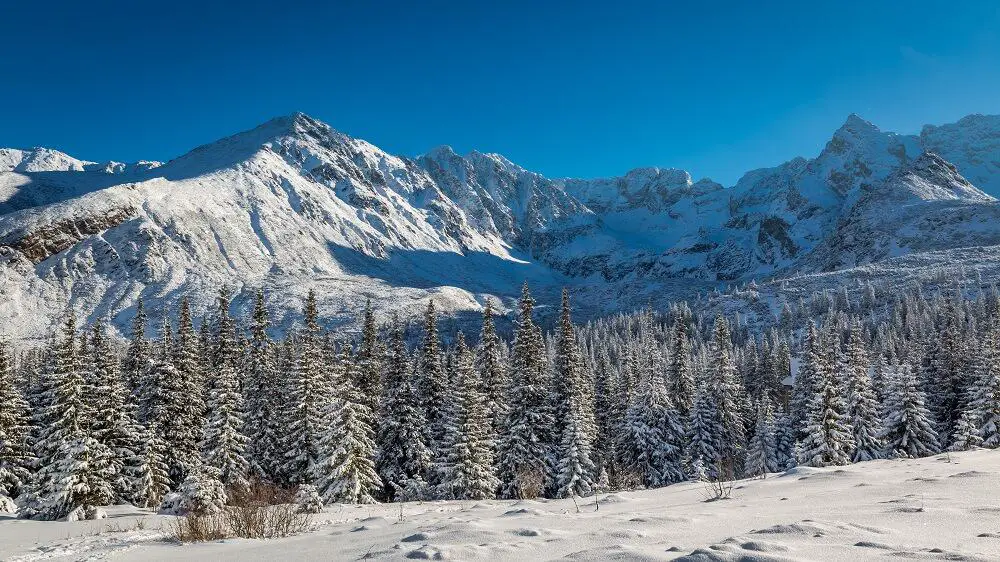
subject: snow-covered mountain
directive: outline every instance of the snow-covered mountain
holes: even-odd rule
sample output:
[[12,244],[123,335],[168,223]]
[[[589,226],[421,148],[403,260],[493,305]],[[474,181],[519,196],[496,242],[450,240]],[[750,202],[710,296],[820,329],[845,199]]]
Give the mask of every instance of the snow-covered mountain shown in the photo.
[[463,156],[444,146],[414,159],[390,155],[370,143],[344,135],[303,114],[292,115],[196,149],[170,162],[91,163],[48,149],[0,149],[0,329],[14,338],[38,337],[68,309],[125,327],[140,296],[154,310],[173,306],[184,295],[194,296],[196,310],[208,309],[212,295],[223,283],[237,292],[237,308],[259,287],[269,292],[279,329],[294,323],[304,293],[316,288],[329,325],[347,320],[368,297],[381,311],[413,316],[432,298],[459,323],[477,312],[488,295],[509,300],[527,280],[543,300],[553,300],[560,286],[572,286],[583,317],[688,294],[728,281],[835,270],[915,252],[1000,244],[1000,203],[986,193],[1000,193],[1000,117],[969,116],[952,125],[925,128],[919,136],[895,135],[852,115],[815,159],[798,158],[776,167],[749,172],[731,189],[675,169],[640,168],[616,179],[550,179],[522,168],[499,155],[474,152]]

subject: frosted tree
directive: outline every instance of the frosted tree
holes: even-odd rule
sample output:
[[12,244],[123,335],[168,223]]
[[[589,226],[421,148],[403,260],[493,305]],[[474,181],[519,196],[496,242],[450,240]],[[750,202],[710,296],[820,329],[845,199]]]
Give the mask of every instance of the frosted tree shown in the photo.
[[683,429],[676,411],[671,405],[661,376],[655,371],[645,373],[637,391],[633,396],[625,416],[625,420],[619,431],[619,441],[616,447],[619,463],[623,471],[649,488],[683,480]]
[[979,435],[977,424],[978,424],[978,415],[975,410],[970,409],[964,412],[956,424],[954,433],[948,450],[953,452],[966,451],[974,449],[982,444],[982,440]]
[[83,364],[77,348],[76,322],[71,313],[63,325],[62,340],[58,345],[51,386],[44,400],[44,407],[38,414],[38,423],[42,431],[36,443],[38,470],[32,477],[27,494],[22,497],[22,515],[40,519],[59,519],[82,507],[89,513],[93,513],[93,507],[110,504],[114,495],[110,480],[113,475],[110,465],[108,451],[90,435],[85,413],[87,409],[85,395],[87,391]]
[[151,350],[149,342],[145,335],[147,319],[142,299],[139,299],[136,306],[136,312],[132,322],[131,331],[131,339],[123,363],[123,375],[127,385],[139,402],[138,414],[140,421],[145,422],[147,418],[147,409],[144,396],[147,374],[151,366]]
[[678,318],[675,322],[671,331],[670,361],[668,367],[667,382],[672,400],[679,414],[686,422],[690,417],[694,401],[695,388],[694,377],[691,361],[691,348],[685,318]]
[[568,291],[563,289],[561,311],[554,360],[555,419],[559,441],[556,448],[556,478],[555,485],[560,494],[566,496],[573,495],[584,496],[591,494],[597,476],[592,457],[591,440],[596,431],[591,401],[586,388],[590,380],[585,370],[572,322]]
[[166,461],[166,444],[159,436],[159,432],[154,421],[149,428],[142,430],[139,438],[138,453],[131,464],[125,468],[132,480],[130,501],[138,507],[155,508],[159,506],[165,495],[169,492],[171,482]]
[[807,436],[805,432],[806,422],[806,417],[810,402],[817,393],[818,383],[821,377],[820,371],[829,368],[826,358],[821,349],[822,344],[816,325],[810,322],[808,328],[806,340],[803,347],[803,355],[794,379],[794,383],[789,410],[798,440],[804,440]]
[[219,470],[219,478],[225,486],[246,487],[249,465],[245,455],[248,439],[242,432],[244,423],[243,400],[239,390],[236,369],[236,360],[238,353],[234,322],[229,313],[229,294],[224,288],[218,298],[216,345],[214,370],[209,382],[206,417],[202,450],[205,463]]
[[[200,446],[202,440],[205,420],[205,391],[204,380],[211,370],[202,365],[199,350],[200,342],[195,330],[188,297],[182,297],[179,308],[177,336],[173,343],[173,366],[176,373],[176,382],[165,385],[177,393],[165,398],[172,403],[168,409],[175,419],[168,421],[160,419],[160,423],[166,423],[164,434],[170,447],[168,464],[172,467],[173,481],[178,484],[183,481],[187,473],[199,462]],[[206,331],[206,343],[208,335]]]
[[480,382],[475,369],[471,351],[467,348],[463,334],[459,331],[453,355],[454,377],[451,393],[452,404],[448,409],[448,421],[444,444],[445,454],[441,469],[442,476],[438,496],[450,499],[488,499],[493,498],[500,483],[494,472],[493,442],[491,438],[491,422],[480,387]]
[[887,453],[891,456],[906,458],[915,458],[928,456],[936,453],[941,449],[931,418],[930,410],[925,406],[924,393],[919,389],[916,377],[909,365],[904,363],[895,368],[889,375],[889,390],[884,407],[883,429],[880,436],[884,441]]
[[724,317],[718,316],[715,321],[714,331],[710,349],[709,373],[712,378],[709,389],[713,394],[717,418],[720,460],[724,470],[730,471],[731,475],[737,473],[746,442],[745,428],[740,404],[745,398],[745,393],[739,380],[734,361],[729,325]]
[[972,406],[977,414],[979,427],[979,436],[982,440],[981,445],[990,448],[1000,447],[1000,328],[992,326],[982,340],[980,353],[979,370],[976,381],[971,393]]
[[[347,371],[336,381],[335,396],[327,416],[328,424],[320,436],[319,446],[320,460],[313,468],[312,480],[316,482],[318,492],[325,503],[374,503],[383,484],[376,472],[374,458],[375,450],[372,414],[358,389],[349,378],[351,372]],[[347,367],[351,361],[349,346],[345,345],[341,361],[342,366]]]
[[552,415],[548,408],[548,391],[545,350],[540,330],[533,321],[534,299],[525,283],[519,303],[519,311],[511,354],[510,384],[507,390],[507,401],[508,407],[503,430],[498,445],[498,474],[502,483],[500,495],[505,498],[524,498],[537,496],[546,486],[545,478],[549,468],[548,457],[549,431],[553,424]]
[[694,403],[691,412],[691,418],[688,429],[688,474],[695,479],[705,479],[715,475],[715,471],[721,459],[720,450],[721,446],[717,428],[718,415],[713,393],[707,388],[707,381],[702,381],[697,386]]
[[846,464],[850,461],[851,429],[845,417],[846,407],[841,386],[828,361],[823,361],[823,355],[813,348],[808,353],[804,361],[810,364],[807,368],[814,373],[814,394],[806,407],[803,430],[804,436],[799,448],[799,464],[819,467]]
[[310,289],[303,308],[304,325],[298,334],[298,350],[294,375],[290,381],[286,417],[288,424],[286,431],[285,462],[283,470],[291,484],[309,483],[310,475],[315,473],[315,467],[320,461],[319,442],[320,434],[324,427],[324,419],[331,393],[325,378],[315,293]]
[[757,416],[753,433],[748,445],[747,457],[744,469],[745,476],[763,476],[770,472],[777,472],[781,468],[778,462],[773,411],[770,400],[763,396],[757,407]]
[[144,398],[142,402],[147,426],[156,426],[167,448],[167,456],[166,460],[173,483],[179,485],[189,470],[199,462],[197,443],[186,422],[191,414],[192,400],[186,393],[182,377],[173,363],[173,349],[172,328],[165,314],[160,329],[160,338],[153,352],[154,358],[146,376],[143,393]]
[[28,439],[30,432],[28,405],[16,383],[12,359],[6,341],[0,339],[0,495],[15,499],[30,476],[29,470],[32,460],[28,444]]
[[118,362],[101,323],[97,321],[91,331],[91,366],[85,399],[87,403],[90,432],[95,439],[108,450],[114,496],[119,499],[129,499],[133,494],[133,479],[128,473],[128,467],[136,464],[142,429],[136,420],[129,393],[120,375]]
[[792,417],[787,413],[782,413],[776,417],[775,424],[775,447],[776,469],[779,471],[790,469],[796,465],[796,444],[795,437],[796,433],[792,423]]
[[937,432],[945,442],[954,433],[955,426],[966,405],[966,400],[972,381],[965,359],[966,355],[961,332],[961,321],[958,308],[954,299],[946,299],[943,308],[936,335],[931,342],[924,363],[923,377],[928,398],[928,406],[937,423]]
[[[384,345],[380,340],[375,316],[370,300],[368,300],[363,311],[361,340],[354,358],[354,364],[351,370],[352,376],[352,384],[359,390],[359,397],[370,412],[375,412],[378,408],[379,397],[381,393],[381,375],[383,368]],[[374,417],[371,417],[372,431],[376,430]]]
[[[437,317],[433,300],[428,302],[424,318],[423,337],[417,356],[418,368],[415,386],[420,405],[423,410],[427,426],[428,441],[434,456],[440,456],[445,429],[445,401],[447,382],[446,372],[442,363],[439,336],[437,328]],[[432,472],[431,484],[436,485]]]
[[280,470],[282,445],[281,441],[280,412],[283,390],[280,386],[274,361],[274,346],[267,332],[270,323],[263,290],[257,290],[250,321],[250,336],[243,364],[244,376],[244,392],[246,412],[246,424],[245,433],[249,439],[247,458],[251,468],[251,474],[261,479],[275,479]]
[[845,372],[844,376],[847,394],[846,416],[851,429],[852,439],[851,453],[853,462],[866,461],[879,458],[884,446],[878,437],[881,427],[878,411],[878,406],[869,373],[870,365],[861,336],[861,326],[856,322],[851,328],[847,342]]
[[389,346],[382,394],[380,402],[377,442],[379,446],[376,459],[377,471],[385,485],[385,497],[389,500],[404,500],[421,499],[426,487],[426,477],[431,461],[431,455],[426,439],[424,414],[417,397],[411,374],[403,329],[398,320],[394,318],[391,326]]
[[593,403],[587,389],[590,379],[585,370],[572,321],[568,291],[563,289],[561,310],[554,362],[555,372],[554,376],[556,400],[555,415],[560,438],[556,451],[556,474],[555,485],[560,496],[587,496],[592,493],[598,476],[594,462],[591,442],[596,431],[593,410]]
[[494,322],[492,299],[487,298],[484,306],[479,344],[476,349],[475,360],[481,383],[485,408],[490,420],[490,434],[493,439],[500,434],[506,410],[506,400],[505,393],[509,380],[506,366],[503,355],[503,342],[497,334]]

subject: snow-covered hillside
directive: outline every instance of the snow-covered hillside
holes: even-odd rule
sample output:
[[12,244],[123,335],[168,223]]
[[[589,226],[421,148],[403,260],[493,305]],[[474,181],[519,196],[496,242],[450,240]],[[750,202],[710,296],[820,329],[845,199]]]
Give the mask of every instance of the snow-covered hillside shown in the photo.
[[616,179],[550,179],[520,167],[500,155],[475,152],[462,156],[443,146],[415,159],[394,156],[299,113],[199,148],[170,162],[88,163],[50,149],[0,149],[0,324],[5,335],[19,339],[40,337],[68,309],[123,329],[141,297],[155,316],[190,294],[196,314],[206,310],[213,291],[224,283],[236,292],[235,309],[246,311],[249,296],[259,287],[267,290],[279,330],[291,326],[307,290],[318,291],[323,319],[333,328],[352,317],[367,297],[383,312],[414,316],[431,297],[460,324],[480,310],[488,295],[507,303],[527,280],[542,303],[554,303],[560,286],[573,288],[582,318],[682,297],[729,282],[831,271],[918,252],[1000,244],[999,204],[987,193],[1000,193],[1000,117],[970,116],[952,125],[925,128],[919,137],[886,133],[853,114],[815,159],[798,158],[774,168],[751,171],[729,190],[707,179],[695,181],[683,170],[640,168]]
[[331,506],[315,518],[315,530],[300,536],[273,540],[229,540],[181,546],[168,537],[172,518],[124,506],[112,509],[110,519],[63,523],[0,519],[0,558],[12,561],[71,560],[344,560],[377,559],[532,560],[551,559],[600,560],[783,561],[806,560],[840,561],[913,559],[928,560],[1000,560],[1000,504],[995,491],[1000,482],[1000,455],[991,449],[909,460],[879,460],[841,467],[817,468],[801,467],[760,480],[738,481],[729,500],[705,501],[709,494],[701,483],[686,483],[648,491],[623,492],[579,500],[579,512],[572,500],[522,501],[447,501],[399,504]]

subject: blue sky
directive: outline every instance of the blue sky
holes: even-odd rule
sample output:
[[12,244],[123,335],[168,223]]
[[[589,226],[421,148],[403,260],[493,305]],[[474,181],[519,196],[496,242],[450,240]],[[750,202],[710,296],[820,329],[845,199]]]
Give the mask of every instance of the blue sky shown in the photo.
[[228,8],[217,2],[12,2],[4,7],[4,54],[0,59],[0,146],[50,146],[89,160],[169,159],[199,145],[293,111],[305,112],[394,153],[417,155],[439,144],[498,153],[549,176],[616,176],[638,166],[680,167],[730,186],[747,169],[776,164],[797,155],[814,156],[849,113],[856,112],[887,130],[916,133],[922,124],[949,122],[969,113],[1000,113],[1000,3],[991,0],[951,2],[804,2],[500,2],[239,2]]

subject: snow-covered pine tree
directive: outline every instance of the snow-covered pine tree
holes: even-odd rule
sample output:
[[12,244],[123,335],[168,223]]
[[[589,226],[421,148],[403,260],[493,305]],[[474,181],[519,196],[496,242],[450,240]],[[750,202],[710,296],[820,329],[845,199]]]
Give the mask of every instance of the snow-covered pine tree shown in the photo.
[[883,429],[879,437],[884,440],[887,454],[892,457],[911,458],[925,457],[937,453],[941,448],[932,422],[930,412],[925,405],[923,392],[919,389],[916,377],[908,364],[902,362],[889,375],[889,390],[884,407]]
[[617,440],[618,431],[623,422],[625,408],[622,402],[622,395],[619,385],[618,375],[612,368],[606,350],[602,348],[598,351],[594,366],[595,396],[595,415],[596,433],[593,444],[594,460],[598,473],[604,472],[604,477],[610,481],[611,474],[616,472],[614,447]]
[[[377,460],[377,471],[385,485],[384,497],[390,501],[422,499],[422,491],[426,486],[426,475],[430,467],[431,455],[426,440],[425,421],[411,376],[411,370],[402,327],[398,319],[394,318],[391,325],[388,354],[380,406],[377,441],[378,445]],[[411,492],[419,492],[418,497],[411,497]]]
[[78,350],[75,318],[70,313],[63,325],[62,340],[58,343],[51,385],[37,419],[42,432],[35,444],[38,467],[28,486],[28,493],[19,498],[22,503],[21,516],[51,520],[62,518],[82,506],[91,514],[95,507],[109,504],[114,495],[110,481],[111,475],[107,450],[88,433],[88,421],[84,417],[87,408],[85,397],[87,390],[83,364]]
[[764,476],[769,472],[777,472],[780,468],[777,458],[777,447],[773,411],[770,399],[763,395],[757,404],[757,416],[753,433],[748,445],[747,458],[744,467],[744,475],[749,477]]
[[444,444],[446,455],[442,464],[438,496],[449,499],[474,499],[478,500],[494,498],[500,483],[495,474],[491,422],[480,387],[480,381],[475,369],[473,355],[466,345],[464,335],[459,331],[453,354],[454,379],[450,391],[452,403],[448,410],[448,421]]
[[128,471],[136,462],[142,429],[136,420],[130,394],[119,372],[119,364],[101,323],[97,321],[91,329],[91,366],[86,397],[91,435],[110,452],[110,467],[113,474],[112,485],[115,498],[128,501],[133,496],[134,482]]
[[206,389],[204,383],[209,370],[203,368],[201,362],[199,337],[195,330],[188,297],[182,297],[179,308],[177,336],[174,342],[172,363],[176,372],[177,382],[166,386],[176,389],[177,395],[168,399],[172,404],[169,409],[176,416],[176,420],[171,422],[167,431],[170,448],[168,466],[173,466],[173,481],[178,484],[186,477],[187,472],[193,469],[200,461],[199,457],[205,421],[205,401]]
[[[848,464],[850,460],[851,437],[851,428],[845,415],[846,411],[841,385],[829,362],[833,352],[816,353],[814,349],[809,349],[803,363],[810,363],[808,369],[814,373],[814,394],[807,404],[804,422],[804,438],[799,445],[799,464],[819,467]],[[839,342],[829,341],[825,343],[831,346],[839,346]]]
[[803,353],[794,378],[794,384],[789,407],[792,424],[796,432],[796,441],[802,441],[807,438],[806,429],[806,417],[810,403],[818,391],[818,383],[822,376],[820,370],[828,368],[821,348],[822,344],[817,328],[813,322],[809,322],[806,339],[803,345]]
[[870,365],[861,334],[861,325],[856,321],[850,328],[847,342],[844,377],[847,394],[846,417],[851,429],[852,439],[851,450],[852,462],[866,461],[879,458],[884,446],[878,437],[881,427],[878,411],[878,406],[869,373]]
[[126,384],[138,402],[138,414],[140,422],[146,422],[148,409],[145,403],[145,397],[147,373],[151,367],[151,346],[145,335],[147,322],[147,318],[142,299],[139,299],[136,306],[136,312],[132,322],[131,331],[131,339],[123,363],[123,374]]
[[343,347],[340,361],[343,372],[336,379],[330,409],[325,415],[326,426],[320,435],[319,447],[320,461],[313,468],[311,480],[315,482],[319,493],[325,503],[375,503],[383,484],[375,469],[375,450],[372,414],[357,387],[350,371],[352,361],[350,347],[346,343]]
[[966,401],[972,381],[967,367],[958,308],[954,298],[945,299],[936,335],[931,342],[923,373],[925,390],[928,394],[928,407],[933,414],[937,424],[937,433],[945,445],[949,441],[959,418],[966,407]]
[[549,435],[553,423],[551,413],[548,408],[548,391],[545,350],[540,331],[533,320],[534,299],[525,283],[519,303],[519,311],[510,358],[510,382],[507,392],[508,408],[503,431],[498,444],[498,475],[502,483],[500,494],[502,498],[525,498],[537,496],[546,486],[545,478],[548,473]]
[[284,456],[286,460],[283,471],[290,484],[310,483],[310,475],[315,473],[315,467],[320,461],[319,438],[324,426],[324,419],[331,392],[325,381],[315,292],[310,289],[303,308],[304,326],[297,334],[298,344],[295,372],[290,381],[286,417],[288,423]]
[[280,437],[282,428],[278,426],[283,389],[279,386],[274,360],[273,343],[268,335],[269,319],[263,290],[257,290],[250,322],[250,337],[243,363],[244,390],[246,409],[246,422],[245,433],[249,440],[247,455],[251,475],[257,478],[274,481],[279,473],[282,446]]
[[955,452],[971,450],[981,445],[982,441],[979,435],[978,428],[978,415],[975,410],[970,409],[963,412],[956,425],[955,431],[948,450]]
[[691,418],[688,429],[688,475],[692,478],[701,480],[715,476],[721,459],[719,436],[717,428],[718,413],[714,399],[714,393],[708,389],[708,380],[702,379],[696,386],[695,398],[691,413]]
[[691,348],[690,341],[687,331],[687,319],[682,317],[676,319],[671,330],[670,353],[670,359],[668,367],[667,382],[671,398],[679,414],[686,424],[690,418],[693,405],[695,392],[694,375],[691,363]]
[[359,398],[372,415],[371,420],[373,434],[376,430],[374,414],[378,408],[378,404],[381,393],[381,376],[385,350],[382,342],[379,337],[379,332],[373,308],[369,299],[366,303],[363,313],[363,321],[361,337],[351,371],[353,384],[359,392]]
[[592,440],[596,430],[592,403],[587,387],[591,380],[585,370],[572,321],[568,291],[563,288],[559,328],[554,362],[555,372],[555,411],[559,440],[556,448],[555,475],[555,484],[559,497],[587,496],[593,493],[598,476],[592,455]]
[[475,360],[481,383],[485,409],[490,420],[490,439],[497,439],[502,429],[506,410],[506,400],[505,393],[509,380],[506,366],[503,356],[503,342],[497,334],[493,317],[493,308],[492,299],[487,298],[484,306],[479,344],[476,349]]
[[746,444],[745,424],[740,403],[745,400],[745,392],[739,379],[734,362],[732,345],[728,321],[721,315],[716,318],[711,347],[709,371],[712,380],[709,388],[713,395],[717,417],[719,450],[722,469],[730,472],[730,476],[738,474]]
[[190,468],[199,462],[199,455],[189,453],[189,436],[185,422],[190,414],[190,401],[185,393],[182,379],[173,363],[173,348],[172,329],[168,318],[165,313],[160,330],[160,338],[152,352],[153,358],[151,366],[146,372],[146,377],[143,385],[141,406],[145,411],[145,423],[147,427],[155,425],[160,433],[159,437],[164,441],[167,452],[166,462],[174,485],[179,485]]
[[787,412],[783,412],[776,417],[775,424],[775,447],[776,469],[779,471],[790,469],[796,465],[796,454],[795,429],[792,425],[792,418]]
[[0,496],[15,499],[30,477],[30,469],[32,461],[28,441],[30,430],[28,405],[16,383],[13,362],[7,342],[0,339]]
[[[418,368],[415,386],[421,407],[425,414],[429,444],[433,455],[436,459],[443,454],[442,443],[445,431],[445,418],[447,375],[441,359],[440,342],[437,327],[437,317],[433,300],[429,300],[424,318],[423,336],[417,357]],[[431,485],[437,485],[435,473],[432,471],[429,475]]]
[[216,344],[214,371],[210,377],[202,452],[205,463],[219,470],[219,479],[227,487],[246,487],[249,464],[245,456],[248,438],[242,433],[244,422],[243,400],[238,387],[236,364],[238,353],[234,322],[229,313],[230,300],[227,289],[221,289],[218,299]]
[[683,459],[684,429],[666,393],[666,388],[659,371],[647,371],[633,396],[625,416],[625,420],[619,431],[619,440],[615,448],[621,469],[646,487],[656,487],[684,480]]
[[126,472],[131,478],[131,496],[128,500],[138,507],[155,508],[159,506],[164,496],[169,492],[171,483],[166,460],[166,445],[160,437],[159,429],[154,421],[149,428],[140,428],[141,432],[139,438],[138,453],[131,464],[126,467]]
[[988,330],[986,335],[981,340],[979,367],[971,397],[971,405],[977,414],[979,427],[979,436],[982,441],[981,445],[990,448],[1000,447],[1000,327],[994,324]]

